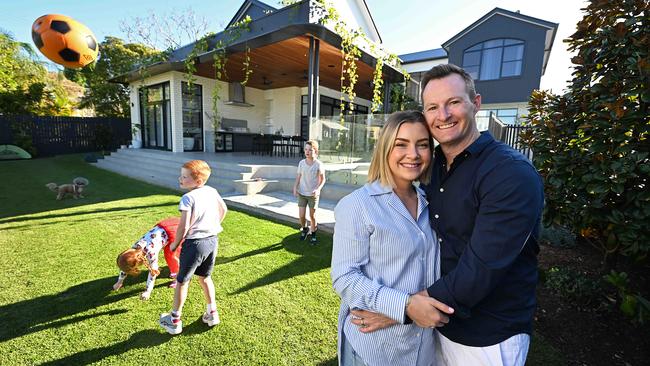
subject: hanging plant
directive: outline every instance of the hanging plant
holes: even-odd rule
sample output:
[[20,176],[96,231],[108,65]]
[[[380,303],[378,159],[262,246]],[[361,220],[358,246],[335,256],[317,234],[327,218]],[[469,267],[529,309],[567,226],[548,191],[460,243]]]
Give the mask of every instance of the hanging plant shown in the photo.
[[250,49],[247,44],[246,49],[246,51],[244,57],[243,66],[244,66],[243,70],[244,74],[244,78],[242,82],[241,81],[242,86],[245,86],[248,82],[253,71],[250,67]]
[[335,31],[341,38],[342,68],[341,72],[340,123],[344,123],[346,103],[345,97],[347,94],[347,101],[352,104],[356,96],[355,87],[358,80],[357,63],[362,54],[357,44],[364,42],[369,45],[370,52],[376,59],[375,69],[373,73],[373,85],[371,113],[379,111],[383,105],[381,96],[383,87],[383,66],[388,65],[398,69],[404,76],[405,80],[409,79],[408,73],[401,68],[401,62],[396,55],[388,52],[368,38],[361,29],[353,30],[341,19],[336,9],[327,0],[315,0],[311,16],[319,18],[319,24],[332,24]]

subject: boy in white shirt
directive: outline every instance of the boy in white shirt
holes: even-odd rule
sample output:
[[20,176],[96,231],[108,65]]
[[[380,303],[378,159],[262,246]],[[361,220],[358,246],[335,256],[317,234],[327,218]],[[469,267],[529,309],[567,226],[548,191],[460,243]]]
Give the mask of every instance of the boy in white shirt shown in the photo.
[[[315,213],[318,206],[319,198],[321,190],[325,182],[325,172],[323,164],[316,158],[318,154],[318,142],[314,140],[310,140],[305,143],[304,149],[305,157],[298,165],[296,180],[293,189],[293,193],[298,199],[300,227],[301,232],[300,236],[300,240],[304,240],[310,234],[310,244],[314,245],[317,241],[316,236],[317,225],[315,217]],[[306,208],[308,205],[310,209],[310,226],[306,227]]]
[[209,326],[213,326],[219,323],[219,318],[216,307],[214,284],[210,276],[214,266],[218,242],[218,234],[223,230],[221,224],[227,212],[227,207],[217,190],[209,186],[205,185],[211,173],[211,169],[205,161],[199,160],[192,160],[182,165],[179,186],[190,191],[182,196],[179,206],[181,216],[176,235],[174,240],[170,245],[170,250],[175,250],[179,243],[184,240],[180,256],[180,268],[176,279],[178,284],[175,290],[171,313],[162,313],[159,321],[160,325],[169,333],[174,335],[182,332],[181,313],[187,294],[191,277],[195,274],[199,277],[199,282],[203,290],[207,303],[207,308],[201,320]]

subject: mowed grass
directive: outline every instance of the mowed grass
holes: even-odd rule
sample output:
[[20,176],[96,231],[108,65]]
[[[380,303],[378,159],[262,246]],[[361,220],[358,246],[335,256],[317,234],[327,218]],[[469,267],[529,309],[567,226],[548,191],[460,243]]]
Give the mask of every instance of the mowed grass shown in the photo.
[[[321,234],[319,246],[313,247],[299,240],[295,228],[231,210],[224,223],[224,232],[220,235],[218,257],[213,274],[222,323],[210,329],[199,319],[206,307],[202,292],[195,280],[191,285],[183,316],[184,333],[173,337],[162,331],[157,324],[159,314],[170,309],[173,290],[168,288],[167,269],[162,258],[162,271],[150,300],[141,302],[139,295],[144,288],[146,273],[128,280],[119,292],[110,291],[118,272],[115,263],[117,254],[131,245],[160,219],[178,214],[177,206],[181,193],[143,183],[98,169],[84,162],[81,154],[36,160],[0,162],[0,266],[3,270],[3,279],[0,283],[0,365],[77,365],[94,364],[127,365],[139,364],[194,365],[336,365],[336,319],[339,301],[331,286],[329,276],[331,236]],[[56,201],[55,194],[44,187],[47,182],[68,183],[78,175],[91,180],[84,199]]]
[[[339,301],[330,284],[331,236],[320,234],[320,245],[312,247],[299,240],[295,228],[231,210],[224,223],[224,231],[220,236],[218,256],[213,276],[222,323],[210,329],[200,321],[205,306],[201,289],[195,281],[191,284],[183,317],[184,333],[173,337],[159,329],[157,322],[160,313],[170,309],[173,294],[162,254],[162,272],[150,301],[141,301],[138,296],[144,288],[146,273],[128,280],[119,292],[110,291],[118,273],[115,264],[117,254],[131,245],[160,219],[178,214],[177,206],[181,193],[147,184],[98,169],[84,162],[81,154],[36,160],[0,162],[0,265],[3,275],[0,287],[0,365],[262,365],[336,365],[336,319]],[[84,199],[56,201],[55,194],[44,187],[47,182],[68,183],[78,175],[91,180]],[[528,365],[565,365],[562,356],[541,337],[533,337]]]

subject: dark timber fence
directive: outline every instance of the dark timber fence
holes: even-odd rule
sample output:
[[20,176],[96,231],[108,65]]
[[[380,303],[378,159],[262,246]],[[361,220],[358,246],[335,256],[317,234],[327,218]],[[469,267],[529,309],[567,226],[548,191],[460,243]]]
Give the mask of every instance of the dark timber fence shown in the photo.
[[131,124],[129,118],[101,117],[65,117],[14,115],[0,115],[0,144],[13,144],[28,150],[25,145],[31,145],[35,151],[35,156],[50,156],[54,155],[116,149],[121,145],[128,144],[131,139]]
[[519,151],[529,159],[532,161],[533,153],[531,149],[523,145],[520,136],[520,134],[531,127],[516,124],[512,125],[504,123],[491,113],[489,119],[489,125],[488,130],[494,138],[507,144]]

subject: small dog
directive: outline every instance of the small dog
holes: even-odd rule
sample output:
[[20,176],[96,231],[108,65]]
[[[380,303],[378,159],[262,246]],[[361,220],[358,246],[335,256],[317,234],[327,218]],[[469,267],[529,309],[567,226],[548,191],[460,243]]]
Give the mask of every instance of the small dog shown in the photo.
[[89,181],[85,178],[81,177],[73,178],[73,184],[66,184],[58,186],[56,183],[49,183],[45,186],[57,194],[57,200],[60,200],[68,193],[72,195],[74,199],[83,198],[85,197],[81,194],[85,188],[85,187],[89,185]]

